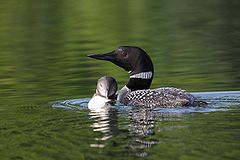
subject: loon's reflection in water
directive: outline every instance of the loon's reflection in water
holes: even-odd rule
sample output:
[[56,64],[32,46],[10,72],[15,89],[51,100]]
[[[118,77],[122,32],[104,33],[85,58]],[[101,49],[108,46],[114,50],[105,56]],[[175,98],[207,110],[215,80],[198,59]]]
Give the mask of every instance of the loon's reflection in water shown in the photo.
[[[106,141],[111,140],[111,137],[120,133],[118,132],[125,132],[122,130],[127,130],[127,137],[131,139],[124,144],[120,141],[120,145],[124,145],[124,146],[130,154],[139,157],[143,157],[149,155],[145,151],[146,148],[150,148],[159,143],[159,139],[153,138],[154,133],[154,129],[156,122],[165,120],[169,120],[174,121],[183,119],[182,113],[166,113],[168,112],[163,113],[148,109],[148,108],[139,107],[125,108],[123,112],[117,107],[106,107],[103,109],[90,110],[89,114],[92,120],[95,120],[91,126],[94,132],[101,132],[100,136],[95,137],[95,143],[89,145],[92,147],[102,148],[106,146]],[[121,127],[122,129],[119,128],[119,123],[118,118],[123,114],[125,118],[127,115],[128,119],[127,125],[125,122],[125,127]]]
[[146,109],[138,107],[134,108],[133,107],[131,111],[130,109],[128,116],[129,118],[129,125],[128,127],[130,136],[132,137],[132,141],[128,145],[129,148],[132,149],[132,153],[133,155],[143,157],[148,155],[144,150],[145,148],[149,148],[158,143],[158,140],[154,139],[146,139],[147,136],[154,134],[154,131],[153,131],[155,124],[156,117],[153,111],[151,110]]
[[[155,133],[154,129],[157,122],[166,120],[171,121],[182,120],[184,116],[181,116],[184,114],[180,113],[166,113],[158,112],[154,110],[142,107],[135,107],[130,110],[128,114],[129,120],[129,124],[128,128],[130,136],[132,137],[132,142],[127,146],[133,151],[132,153],[133,155],[142,157],[148,155],[145,151],[146,148],[150,148],[159,143],[161,139],[156,139],[154,135]],[[157,132],[160,131],[159,129]]]

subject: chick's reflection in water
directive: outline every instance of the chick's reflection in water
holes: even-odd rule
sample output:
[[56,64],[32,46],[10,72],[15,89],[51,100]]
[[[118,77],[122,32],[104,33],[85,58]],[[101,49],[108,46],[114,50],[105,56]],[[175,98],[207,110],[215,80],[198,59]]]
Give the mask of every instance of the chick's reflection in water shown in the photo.
[[99,138],[95,138],[96,142],[98,143],[94,144],[89,145],[92,147],[96,147],[103,148],[105,145],[102,143],[112,137],[110,130],[111,129],[110,125],[114,122],[114,119],[118,116],[111,116],[115,113],[113,108],[111,108],[111,107],[114,102],[115,95],[117,90],[117,83],[115,79],[111,77],[103,76],[105,77],[102,77],[98,80],[97,85],[96,91],[92,98],[89,102],[88,105],[89,110],[90,108],[90,115],[93,120],[94,118],[94,122],[92,125],[93,131],[97,132],[101,132],[103,136]]
[[111,104],[105,104],[110,106],[106,106],[106,108],[102,108],[101,110],[90,110],[90,112],[89,114],[92,120],[94,121],[91,126],[92,127],[94,132],[98,132],[101,134],[96,134],[95,139],[96,142],[94,144],[90,144],[91,147],[103,148],[105,146],[104,142],[110,139],[114,133],[113,132],[117,130],[116,125],[115,125],[117,122],[117,113],[116,109],[110,107]]

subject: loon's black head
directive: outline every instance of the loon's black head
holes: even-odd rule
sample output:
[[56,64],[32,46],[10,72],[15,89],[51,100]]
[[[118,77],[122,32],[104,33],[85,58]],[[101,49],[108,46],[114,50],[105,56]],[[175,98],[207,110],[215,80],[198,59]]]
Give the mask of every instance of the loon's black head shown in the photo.
[[[150,87],[153,77],[153,75],[154,71],[152,62],[150,58],[146,52],[142,49],[138,47],[132,46],[121,46],[111,52],[99,54],[96,54],[88,55],[89,57],[101,60],[106,60],[111,62],[124,69],[130,73],[130,79],[127,85],[127,87],[131,89],[132,90],[147,89]],[[146,78],[144,74],[146,73],[150,73],[151,71],[151,75]],[[141,73],[142,77],[140,76],[139,75]],[[136,76],[133,75],[137,75],[139,76]]]
[[123,46],[119,47],[115,50],[111,52],[100,54],[96,54],[88,55],[89,57],[101,60],[106,60],[111,62],[122,68],[131,73],[131,75],[142,72],[153,71],[153,66],[152,62],[150,58],[144,50],[138,47],[128,46]]

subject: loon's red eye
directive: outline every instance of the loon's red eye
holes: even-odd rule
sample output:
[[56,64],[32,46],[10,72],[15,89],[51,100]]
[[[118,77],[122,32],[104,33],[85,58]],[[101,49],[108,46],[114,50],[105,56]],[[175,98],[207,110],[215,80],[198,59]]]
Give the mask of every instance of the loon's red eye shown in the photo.
[[121,52],[121,56],[126,57],[127,55],[127,53],[125,52]]

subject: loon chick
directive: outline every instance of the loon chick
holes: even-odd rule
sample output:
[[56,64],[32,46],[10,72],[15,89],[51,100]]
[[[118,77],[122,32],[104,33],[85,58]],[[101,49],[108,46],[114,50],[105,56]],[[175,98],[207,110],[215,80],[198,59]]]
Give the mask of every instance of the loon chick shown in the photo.
[[126,85],[118,92],[117,100],[126,105],[134,105],[150,107],[166,107],[187,106],[206,106],[208,103],[201,101],[197,100],[194,96],[184,90],[176,88],[165,88],[149,89],[150,86],[153,79],[154,73],[154,69],[153,64],[150,58],[146,52],[142,49],[138,47],[130,46],[121,46],[115,50],[107,53],[97,54],[88,55],[89,57],[101,60],[107,60],[124,69],[130,73],[130,79]]
[[89,109],[92,109],[104,107],[106,103],[113,101],[115,99],[116,95],[115,95],[117,91],[117,83],[115,79],[111,77],[105,76],[103,77],[102,77],[98,80],[97,85],[96,91],[91,100],[89,101],[88,106]]

